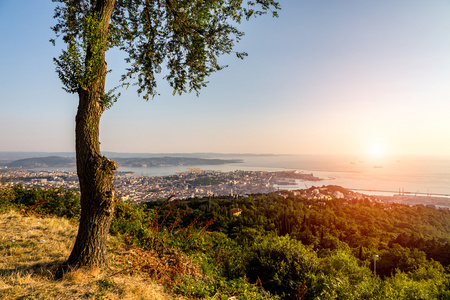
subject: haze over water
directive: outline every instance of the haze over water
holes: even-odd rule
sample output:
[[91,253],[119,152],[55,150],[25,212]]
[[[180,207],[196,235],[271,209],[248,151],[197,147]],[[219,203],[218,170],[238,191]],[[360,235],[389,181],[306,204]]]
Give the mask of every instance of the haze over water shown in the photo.
[[[133,171],[138,175],[159,176],[176,174],[181,171],[186,171],[190,168],[199,168],[203,170],[220,170],[225,171],[244,170],[248,171],[257,170],[269,171],[296,170],[311,173],[326,180],[318,182],[303,182],[292,188],[305,188],[313,185],[318,186],[333,184],[353,189],[374,190],[398,192],[399,190],[412,193],[450,195],[450,157],[401,156],[380,158],[358,157],[347,155],[263,155],[259,156],[243,155],[233,155],[232,158],[242,158],[244,163],[234,164],[170,167],[144,168],[119,168],[120,171]],[[218,155],[214,157],[230,158],[226,155]]]

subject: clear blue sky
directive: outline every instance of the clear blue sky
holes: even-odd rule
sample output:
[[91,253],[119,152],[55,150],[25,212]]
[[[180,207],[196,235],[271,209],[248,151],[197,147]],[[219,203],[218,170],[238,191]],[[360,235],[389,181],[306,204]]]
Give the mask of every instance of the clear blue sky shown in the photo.
[[[160,83],[160,96],[146,103],[132,90],[125,91],[117,104],[103,115],[101,126],[101,146],[103,151],[130,152],[180,152],[331,154],[364,154],[371,153],[450,155],[450,1],[380,0],[374,1],[346,0],[281,0],[282,10],[278,19],[265,16],[241,25],[246,35],[236,49],[248,52],[249,56],[243,62],[232,56],[222,58],[221,62],[230,66],[211,77],[209,86],[202,90],[200,97],[193,95],[173,96],[165,83]],[[63,44],[60,40],[55,48],[48,41],[53,35],[51,29],[54,4],[50,1],[0,0],[0,29],[1,35],[0,58],[0,151],[74,151],[74,123],[78,96],[65,93],[54,70],[52,58],[58,55]],[[121,60],[116,52],[107,55],[108,66],[114,70],[106,83],[112,86],[120,75]]]

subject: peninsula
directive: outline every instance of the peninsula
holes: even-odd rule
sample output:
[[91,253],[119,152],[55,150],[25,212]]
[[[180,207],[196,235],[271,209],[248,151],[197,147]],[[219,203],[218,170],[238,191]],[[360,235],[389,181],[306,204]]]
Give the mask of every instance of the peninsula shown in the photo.
[[[155,167],[178,166],[188,166],[211,165],[218,165],[234,163],[242,163],[243,159],[213,159],[189,157],[168,157],[132,158],[112,158],[119,166],[128,167]],[[47,156],[49,157],[38,157],[22,159],[11,161],[4,160],[0,162],[0,168],[19,169],[34,169],[57,168],[63,169],[66,168],[73,169],[76,165],[76,161],[74,157]]]

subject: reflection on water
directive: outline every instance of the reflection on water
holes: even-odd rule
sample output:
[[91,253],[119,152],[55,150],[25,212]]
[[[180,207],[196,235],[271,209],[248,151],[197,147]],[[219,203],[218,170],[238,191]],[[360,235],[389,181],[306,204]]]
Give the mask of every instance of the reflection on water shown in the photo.
[[[325,179],[320,182],[299,182],[297,188],[303,188],[315,185],[338,185],[348,188],[368,190],[379,190],[397,192],[401,190],[414,193],[450,194],[450,158],[424,157],[416,157],[408,156],[387,158],[377,160],[351,156],[292,155],[260,156],[245,155],[239,156],[233,154],[232,158],[242,158],[244,163],[217,165],[189,166],[172,167],[132,168],[119,167],[119,171],[133,171],[136,175],[151,176],[162,176],[171,175],[186,171],[190,168],[199,168],[203,170],[220,170],[225,172],[238,170],[251,171],[270,171],[297,170],[312,173],[316,176]],[[217,155],[218,158],[226,159],[231,157],[227,155]]]

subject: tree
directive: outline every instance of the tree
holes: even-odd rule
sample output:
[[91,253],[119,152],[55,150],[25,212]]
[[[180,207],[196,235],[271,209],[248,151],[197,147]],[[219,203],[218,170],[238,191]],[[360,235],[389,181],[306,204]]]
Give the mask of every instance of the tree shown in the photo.
[[[137,93],[147,100],[157,94],[157,75],[166,67],[167,75],[163,78],[168,81],[174,92],[180,94],[194,91],[198,94],[201,88],[206,86],[208,76],[224,67],[219,65],[217,60],[219,56],[232,53],[234,44],[239,41],[243,34],[236,26],[243,20],[272,11],[275,17],[280,5],[273,0],[66,0],[51,0],[57,3],[54,16],[57,21],[53,29],[57,38],[61,38],[67,47],[58,58],[54,58],[56,70],[66,92],[78,94],[79,102],[76,118],[76,161],[81,193],[81,213],[79,229],[75,244],[66,265],[75,268],[83,266],[103,266],[107,265],[106,254],[106,239],[117,199],[113,184],[114,173],[117,168],[115,162],[103,156],[100,151],[99,134],[99,122],[104,111],[112,106],[120,95],[115,93],[116,89],[132,84],[137,86]],[[105,56],[106,51],[116,46],[125,53],[128,66],[116,88],[105,93],[105,82],[108,71]],[[239,58],[243,58],[247,53],[235,53]]]

